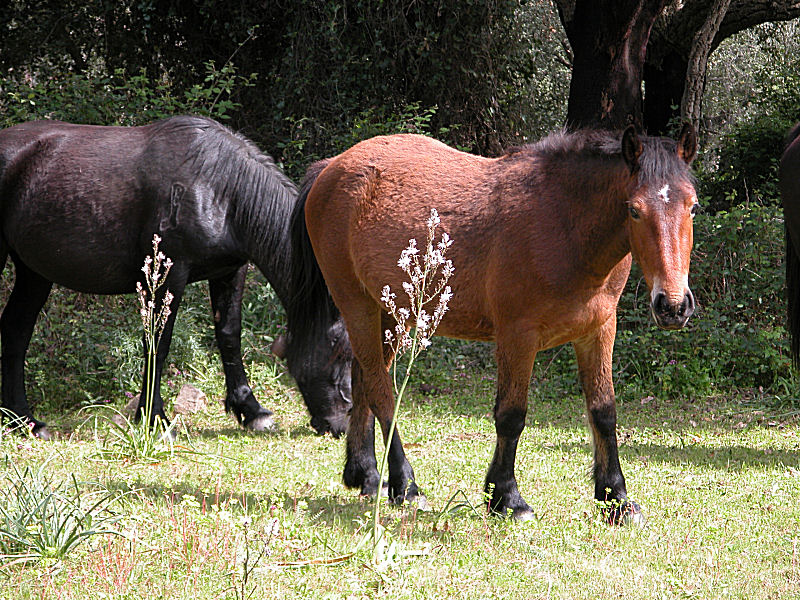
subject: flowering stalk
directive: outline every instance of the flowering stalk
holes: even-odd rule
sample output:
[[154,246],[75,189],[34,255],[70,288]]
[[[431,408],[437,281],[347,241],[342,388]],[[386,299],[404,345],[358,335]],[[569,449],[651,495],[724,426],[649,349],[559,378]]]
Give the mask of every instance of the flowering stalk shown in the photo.
[[155,376],[155,370],[157,347],[171,312],[170,306],[173,299],[173,294],[167,290],[164,294],[162,303],[158,311],[155,302],[156,292],[163,286],[172,265],[172,260],[159,251],[158,247],[161,239],[158,235],[154,233],[153,240],[153,255],[146,257],[142,268],[146,289],[141,282],[137,282],[136,289],[140,305],[140,312],[144,333],[144,341],[146,357],[145,372],[145,409],[144,420],[149,428],[152,411],[152,403],[155,392],[155,387],[158,383]]
[[[397,323],[394,330],[385,330],[385,343],[391,346],[394,352],[393,379],[395,394],[395,402],[392,420],[379,469],[379,484],[374,513],[373,528],[376,543],[378,541],[380,494],[383,484],[390,446],[401,402],[409,380],[414,361],[419,354],[431,345],[430,340],[447,310],[447,306],[453,295],[447,282],[453,273],[452,261],[444,257],[452,241],[444,231],[439,242],[435,244],[435,231],[441,220],[436,210],[432,208],[430,217],[427,221],[427,241],[424,254],[420,254],[416,240],[410,238],[408,247],[403,250],[397,264],[410,278],[401,285],[408,298],[408,307],[397,307],[396,296],[387,285],[382,288],[381,301]],[[409,356],[402,382],[398,390],[397,377],[397,359],[406,352]],[[434,310],[430,313],[426,307],[435,303]]]

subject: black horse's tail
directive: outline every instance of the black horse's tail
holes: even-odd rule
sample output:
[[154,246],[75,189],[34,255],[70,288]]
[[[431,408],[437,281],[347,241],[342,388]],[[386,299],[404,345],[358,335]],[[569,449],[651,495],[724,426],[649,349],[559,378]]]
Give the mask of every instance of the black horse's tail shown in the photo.
[[[788,166],[790,162],[782,160],[780,177],[782,202],[784,208],[786,288],[788,311],[788,328],[791,340],[791,355],[794,366],[800,365],[800,257],[798,253],[800,249],[796,244],[800,237],[800,231],[792,231],[795,227],[796,219],[791,217],[798,211],[797,200],[797,187],[800,183],[797,179],[796,169],[792,169]],[[800,135],[800,122],[790,130],[785,140],[784,160],[789,147]]]
[[800,258],[797,253],[798,249],[794,245],[787,226],[785,233],[786,259],[785,263],[786,273],[786,289],[788,309],[788,326],[791,342],[791,355],[793,364],[796,368],[800,363]]
[[291,299],[287,308],[287,318],[290,335],[287,352],[290,357],[313,347],[315,340],[323,339],[328,330],[339,317],[339,312],[332,300],[312,247],[306,226],[305,215],[305,206],[308,195],[314,183],[319,175],[329,163],[331,158],[312,164],[306,172],[291,218],[290,231],[292,248]]

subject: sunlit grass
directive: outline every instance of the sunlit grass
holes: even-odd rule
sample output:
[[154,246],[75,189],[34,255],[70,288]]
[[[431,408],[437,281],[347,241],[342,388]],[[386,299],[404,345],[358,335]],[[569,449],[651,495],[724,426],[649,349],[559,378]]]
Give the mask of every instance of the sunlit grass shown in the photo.
[[[294,390],[254,379],[256,388],[272,394],[265,403],[279,415],[280,431],[267,436],[243,432],[216,402],[204,412],[187,417],[187,433],[198,450],[227,458],[197,462],[171,460],[150,464],[85,460],[94,449],[90,433],[80,428],[71,439],[50,445],[10,435],[1,442],[21,470],[57,453],[47,472],[56,479],[72,474],[79,480],[98,480],[110,490],[127,493],[116,508],[124,538],[97,536],[54,565],[38,563],[6,569],[0,598],[88,599],[114,593],[120,598],[238,598],[252,591],[252,598],[567,598],[791,598],[800,595],[800,426],[796,420],[775,420],[768,413],[754,414],[734,397],[672,402],[651,398],[623,398],[619,411],[620,456],[631,496],[642,504],[648,521],[641,530],[606,526],[594,505],[589,477],[591,452],[580,395],[544,401],[534,393],[516,464],[520,489],[538,517],[531,523],[515,523],[486,516],[481,486],[494,444],[491,383],[483,380],[483,371],[468,372],[465,377],[451,379],[448,393],[423,392],[414,379],[399,422],[409,458],[433,510],[428,513],[385,507],[383,524],[405,548],[429,548],[427,555],[406,557],[385,573],[371,570],[368,552],[344,564],[331,564],[364,533],[372,506],[340,483],[345,441],[313,435],[302,403]],[[122,581],[115,589],[107,579]]]

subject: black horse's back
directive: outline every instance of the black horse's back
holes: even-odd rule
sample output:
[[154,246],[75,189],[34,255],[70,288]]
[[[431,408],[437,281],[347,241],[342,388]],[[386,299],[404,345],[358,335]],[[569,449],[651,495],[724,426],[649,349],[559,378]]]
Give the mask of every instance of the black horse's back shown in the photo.
[[800,122],[792,128],[787,136],[785,149],[780,161],[779,182],[784,213],[786,252],[786,266],[787,324],[790,335],[792,361],[797,368],[800,359],[800,257],[798,253],[800,249]]

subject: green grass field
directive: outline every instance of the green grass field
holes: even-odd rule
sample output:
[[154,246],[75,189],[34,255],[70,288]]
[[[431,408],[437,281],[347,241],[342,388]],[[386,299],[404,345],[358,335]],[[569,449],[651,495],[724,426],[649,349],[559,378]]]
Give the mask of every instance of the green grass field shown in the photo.
[[[92,536],[63,559],[48,558],[14,565],[8,556],[0,573],[0,599],[193,598],[524,598],[748,598],[800,598],[800,424],[796,416],[775,414],[745,398],[702,398],[672,402],[649,396],[620,398],[619,415],[621,458],[631,496],[643,505],[648,522],[639,529],[606,526],[592,499],[590,442],[581,399],[572,381],[564,384],[565,394],[548,398],[556,386],[532,387],[530,408],[516,463],[520,489],[538,516],[533,522],[515,523],[484,515],[481,484],[494,446],[492,369],[465,359],[453,369],[432,354],[420,364],[399,422],[409,458],[433,509],[427,513],[386,507],[381,515],[397,550],[394,560],[377,568],[364,548],[346,559],[366,529],[372,507],[340,483],[345,441],[314,435],[299,396],[280,373],[281,365],[250,367],[257,394],[278,414],[280,432],[259,436],[241,431],[216,401],[205,412],[189,416],[179,444],[198,453],[180,452],[158,463],[99,460],[92,423],[80,424],[84,414],[44,414],[60,437],[50,444],[6,434],[0,443],[6,473],[47,463],[47,473],[55,483],[74,477],[124,495],[108,505],[115,533]],[[218,395],[219,374],[208,377],[206,390]],[[473,352],[490,352],[490,346],[478,345]]]

